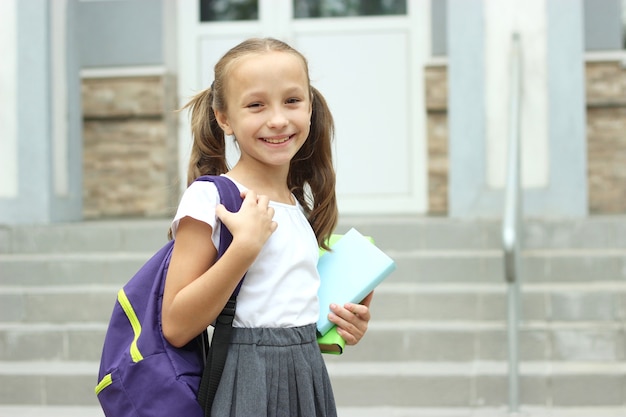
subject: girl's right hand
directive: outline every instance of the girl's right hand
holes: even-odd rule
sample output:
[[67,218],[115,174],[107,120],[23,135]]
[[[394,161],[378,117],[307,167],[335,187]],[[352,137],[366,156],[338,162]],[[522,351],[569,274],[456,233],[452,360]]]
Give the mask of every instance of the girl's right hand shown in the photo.
[[274,209],[269,206],[269,199],[252,191],[242,193],[243,201],[240,211],[231,214],[223,205],[216,206],[216,215],[233,235],[233,240],[225,254],[216,263],[217,249],[211,244],[212,228],[208,224],[187,216],[180,220],[164,289],[162,312],[162,326],[165,337],[173,346],[182,347],[195,337],[215,320],[242,277],[254,262],[266,241],[277,228],[277,224],[273,221]]
[[255,256],[260,252],[265,243],[276,229],[278,225],[273,219],[274,213],[274,209],[269,206],[269,197],[262,195],[257,195],[252,189],[242,192],[243,203],[240,210],[236,213],[230,212],[221,204],[216,207],[216,214],[219,219],[229,230],[233,236],[233,241],[231,245],[236,245],[239,250],[244,250],[248,251]]

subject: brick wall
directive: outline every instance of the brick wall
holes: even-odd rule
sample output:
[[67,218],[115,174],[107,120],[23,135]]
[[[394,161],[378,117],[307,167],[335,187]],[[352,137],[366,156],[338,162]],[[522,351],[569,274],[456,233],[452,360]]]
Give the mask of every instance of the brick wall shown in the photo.
[[[586,64],[587,136],[588,182],[589,210],[591,214],[607,214],[626,213],[626,69],[618,62],[591,62]],[[433,65],[425,68],[425,94],[427,114],[428,152],[429,214],[443,215],[447,213],[448,173],[447,85],[447,69],[445,65]]]
[[425,102],[427,113],[428,183],[428,198],[429,203],[428,212],[433,215],[443,215],[447,213],[448,203],[448,134],[447,111],[447,68],[443,66],[430,66],[425,69]]
[[626,69],[618,62],[594,62],[587,64],[586,90],[587,94],[588,175],[589,207],[592,213],[626,213]]
[[84,174],[83,193],[84,217],[88,219],[112,217],[151,217],[170,216],[175,209],[178,198],[177,168],[178,164],[176,131],[175,98],[175,86],[171,77],[165,76],[94,79],[84,79],[82,85],[82,99],[84,122],[83,132],[84,148],[83,152]]

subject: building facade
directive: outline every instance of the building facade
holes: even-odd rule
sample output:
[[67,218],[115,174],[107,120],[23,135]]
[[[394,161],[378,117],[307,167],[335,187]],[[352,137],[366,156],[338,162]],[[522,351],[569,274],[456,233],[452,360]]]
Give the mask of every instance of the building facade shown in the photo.
[[[187,115],[175,112],[192,95],[211,83],[211,67],[228,48],[249,36],[273,36],[289,41],[310,60],[312,81],[327,98],[337,121],[335,152],[340,210],[344,214],[444,215],[463,218],[501,217],[507,154],[511,34],[520,34],[522,58],[521,142],[524,212],[533,217],[583,217],[591,214],[626,213],[626,69],[623,0],[545,0],[494,2],[483,0],[330,1],[287,1],[263,0],[242,2],[145,0],[103,1],[55,0],[6,0],[0,4],[0,46],[7,59],[0,63],[0,170],[0,223],[43,223],[114,217],[157,217],[171,215],[184,184],[190,141]],[[237,153],[229,148],[231,162]]]

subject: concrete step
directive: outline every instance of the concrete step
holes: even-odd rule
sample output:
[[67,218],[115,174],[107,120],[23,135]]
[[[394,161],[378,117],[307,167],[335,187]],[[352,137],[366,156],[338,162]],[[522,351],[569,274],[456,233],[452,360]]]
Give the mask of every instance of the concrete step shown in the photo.
[[[413,284],[385,282],[376,291],[371,307],[374,320],[461,320],[506,321],[507,287],[503,284]],[[9,322],[38,323],[96,322],[107,323],[110,317],[120,285],[65,285],[61,286],[0,286],[0,323]],[[626,282],[609,281],[597,283],[541,284],[524,284],[521,290],[523,320],[573,321],[578,320],[605,321],[620,321],[626,319]]]
[[86,417],[105,417],[103,412],[99,406],[35,406],[13,405],[0,405],[0,417]]
[[[341,218],[337,229],[339,233],[351,227],[357,228],[361,233],[373,236],[379,246],[390,250],[425,249],[501,249],[501,221],[492,219],[461,220],[448,218],[399,216],[393,217],[368,217],[350,216]],[[595,216],[582,219],[524,219],[522,234],[523,247],[529,249],[552,249],[569,248],[590,249],[613,248],[626,248],[626,215],[609,215],[607,216]]]
[[[384,283],[376,292],[371,308],[373,316],[367,342],[349,350],[351,356],[358,360],[401,360],[440,361],[495,360],[503,358],[506,351],[506,290],[503,285],[487,284],[427,284]],[[526,284],[522,292],[522,313],[520,326],[521,358],[527,360],[567,360],[624,361],[625,339],[623,325],[626,316],[626,282],[602,283]],[[0,287],[0,360],[57,359],[70,360],[98,360],[102,343],[119,286],[49,286],[45,287]]]
[[[510,414],[507,407],[466,407],[444,408],[414,407],[338,407],[338,417],[509,417],[513,416],[530,417],[625,417],[626,411],[624,407],[543,407],[521,406],[518,413]],[[67,406],[0,406],[0,417],[104,417],[102,410],[98,406],[89,407]]]
[[108,323],[115,303],[119,286],[79,285],[75,286],[18,287],[0,286],[0,322],[43,323],[71,323],[84,322],[91,323],[95,322]]
[[[20,225],[0,227],[0,253],[54,253],[116,251],[154,251],[165,243],[171,219],[154,220],[131,219],[127,220],[111,220],[43,225]],[[499,248],[498,223],[493,221],[451,221],[443,219],[408,217],[346,217],[340,219],[336,233],[343,233],[351,227],[374,237],[378,245],[390,249],[420,249],[487,248]]]
[[111,285],[120,286],[126,282],[136,273],[139,268],[153,256],[155,252],[138,252],[107,252],[43,254],[10,254],[0,255],[0,286],[6,286],[93,285]]
[[[110,220],[44,225],[28,225],[0,226],[0,253],[65,253],[69,252],[134,251],[153,252],[165,243],[170,219],[129,219],[125,220]],[[501,249],[500,221],[487,219],[475,220],[459,220],[446,218],[403,216],[390,217],[352,216],[342,216],[339,221],[336,233],[343,233],[351,227],[357,228],[360,232],[374,237],[378,246],[387,250],[446,249]],[[626,216],[596,216],[584,219],[529,219],[524,222],[523,239],[525,249],[586,248],[590,249],[611,248],[626,248]]]
[[[337,402],[339,407],[500,407],[507,405],[507,364],[503,362],[488,362],[475,361],[466,363],[394,362],[371,363],[367,362],[341,362],[327,363]],[[626,365],[585,363],[524,362],[520,364],[521,403],[530,406],[578,407],[582,406],[617,407],[623,405]],[[94,391],[98,366],[97,362],[0,362],[0,386],[4,387],[0,394],[0,404],[24,405],[83,406],[98,406]]]
[[[352,362],[409,362],[413,361],[438,363],[443,362],[506,361],[508,357],[508,339],[506,323],[401,321],[385,322],[373,321],[362,343],[355,346],[349,346],[341,357],[335,358],[329,357],[327,361]],[[626,341],[622,322],[591,322],[521,322],[518,329],[519,358],[523,361],[544,361],[548,360],[556,362],[579,361],[602,363],[617,363],[625,360],[624,349]]]
[[[375,321],[371,322],[365,341],[357,346],[349,346],[337,362],[400,362],[404,361],[461,362],[476,360],[495,361],[507,359],[507,326],[502,322],[487,323],[463,321]],[[609,322],[589,321],[585,322],[522,322],[519,327],[520,359],[526,361],[552,360],[556,362],[565,361],[616,362],[625,360],[624,349],[626,342],[622,322]],[[38,323],[33,324],[15,323],[1,323],[0,328],[0,359],[7,362],[34,361],[99,361],[106,330],[106,323],[74,323],[60,324]]]
[[[371,308],[374,318],[378,320],[407,319],[432,320],[468,320],[505,321],[507,316],[507,297],[509,289],[505,284],[462,283],[420,284],[385,282],[376,289]],[[573,321],[578,320],[597,320],[620,321],[626,318],[626,281],[615,280],[603,282],[541,283],[529,283],[520,285],[521,312],[523,320]]]
[[[506,320],[507,287],[503,284],[417,284],[385,282],[376,289],[371,308],[375,320],[425,320],[502,321]],[[61,285],[55,286],[0,286],[0,322],[49,323],[84,322],[108,322],[120,285]],[[525,284],[521,286],[522,318],[526,320],[571,321],[580,320],[603,321],[620,321],[626,319],[626,281],[609,281],[605,282],[541,284]]]
[[[0,254],[0,286],[28,286],[84,284],[108,284],[121,285],[129,280],[155,252],[102,252],[74,253],[52,254]],[[388,280],[395,282],[422,283],[500,283],[504,281],[502,252],[495,250],[472,250],[423,250],[407,251],[391,250],[385,251],[397,262],[397,268]],[[626,249],[565,249],[561,250],[527,250],[522,253],[521,280],[526,283],[577,282],[594,282],[622,280],[626,270]]]
[[99,364],[94,362],[40,361],[31,361],[21,362],[13,361],[9,362],[3,361],[0,365],[0,384],[3,388],[0,392],[0,404],[25,405],[52,405],[93,406],[97,405],[97,399],[94,392],[94,388],[97,383],[97,375]]
[[[341,361],[467,361],[476,358],[480,360],[505,360],[507,341],[505,324],[501,323],[496,324],[411,322],[372,322],[367,335],[367,342],[355,347],[349,347]],[[521,360],[554,360],[623,361],[624,333],[620,323],[587,322],[583,323],[521,323],[520,328]],[[106,326],[101,324],[85,325],[28,325],[8,324],[0,327],[0,336],[3,358],[10,361],[39,360],[99,360]]]
[[28,361],[99,361],[107,327],[107,323],[86,323],[71,323],[61,324],[39,323],[28,324],[22,323],[0,323],[0,360],[21,362]]
[[[400,363],[333,363],[328,366],[333,384],[338,405],[342,407],[379,407],[383,406],[406,407],[499,407],[507,405],[507,364],[503,362],[485,362],[476,361],[465,363],[404,362]],[[573,407],[578,406],[623,406],[626,365],[620,364],[533,362],[525,362],[520,364],[520,400],[522,404],[533,406]]]
[[0,227],[0,253],[26,254],[55,253],[116,252],[154,252],[166,242],[170,220],[129,219],[125,220],[88,221],[72,223],[61,223],[42,225],[17,225]]

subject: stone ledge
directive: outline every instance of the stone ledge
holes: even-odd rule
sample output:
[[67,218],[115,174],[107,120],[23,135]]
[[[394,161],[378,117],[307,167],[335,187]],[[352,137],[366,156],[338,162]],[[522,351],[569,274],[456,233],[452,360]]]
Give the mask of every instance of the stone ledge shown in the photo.
[[125,117],[153,117],[162,118],[166,107],[165,98],[165,78],[157,76],[148,76],[146,77],[90,79],[83,80],[82,89],[82,97],[83,113],[85,118],[105,119]]

